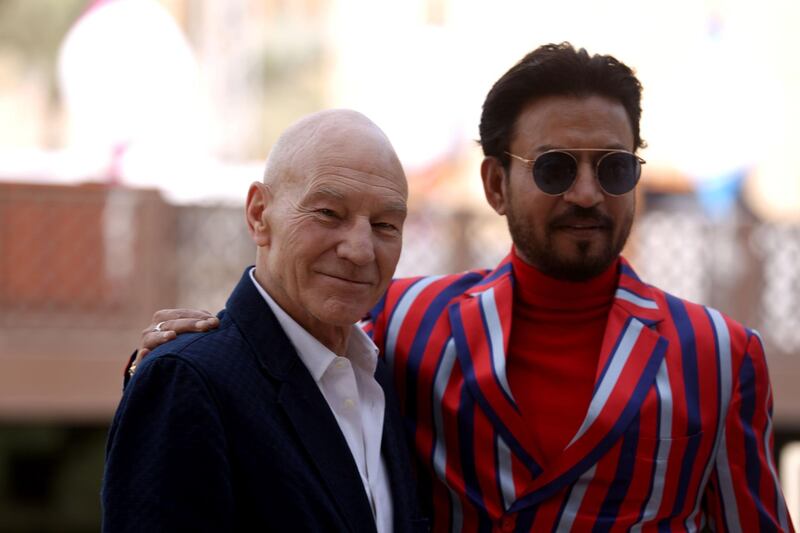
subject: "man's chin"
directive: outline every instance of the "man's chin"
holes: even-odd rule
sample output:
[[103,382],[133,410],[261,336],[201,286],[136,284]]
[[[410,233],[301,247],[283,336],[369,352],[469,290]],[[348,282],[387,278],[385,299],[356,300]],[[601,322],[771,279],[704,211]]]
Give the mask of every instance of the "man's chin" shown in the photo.
[[536,239],[534,233],[518,226],[509,219],[509,229],[518,252],[525,261],[539,269],[543,273],[554,278],[568,281],[581,282],[589,280],[601,274],[612,265],[621,251],[628,234],[630,223],[620,239],[615,239],[615,231],[608,229],[593,233],[590,239],[577,232],[550,231],[541,239]]
[[317,318],[329,325],[339,327],[346,327],[355,324],[363,319],[375,305],[369,306],[359,306],[345,305],[334,303],[330,303],[317,313]]
[[589,280],[603,273],[614,261],[616,257],[604,254],[599,256],[583,255],[577,257],[551,256],[544,258],[540,263],[540,270],[547,275],[554,278],[568,281],[581,282]]
[[561,270],[561,279],[576,282],[584,282],[596,277],[603,273],[610,265],[610,263],[599,265],[601,264],[587,264],[579,264],[565,265]]

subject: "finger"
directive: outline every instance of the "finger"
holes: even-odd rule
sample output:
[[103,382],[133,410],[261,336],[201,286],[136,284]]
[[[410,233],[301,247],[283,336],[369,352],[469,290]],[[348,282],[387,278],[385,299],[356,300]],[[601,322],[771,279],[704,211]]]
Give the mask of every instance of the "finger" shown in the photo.
[[196,322],[195,327],[197,331],[206,331],[217,328],[219,325],[219,319],[214,316]]
[[181,319],[190,319],[201,320],[213,317],[214,315],[205,310],[193,309],[180,308],[176,309],[163,309],[155,312],[152,321],[153,325],[163,322]]
[[[151,324],[141,332],[142,340],[146,337],[153,338],[153,334],[163,334],[169,332],[173,332],[180,334],[190,332],[206,331],[209,329],[217,327],[218,321],[215,316],[201,320],[194,318],[183,318],[172,320],[162,321],[156,324]],[[141,344],[144,346],[144,342]]]
[[[160,332],[173,331],[178,334],[189,332],[195,332],[206,331],[215,328],[219,325],[219,320],[215,317],[210,317],[199,320],[195,318],[184,318],[165,321],[160,323]],[[150,332],[155,332],[155,328],[151,328]]]
[[158,332],[154,331],[149,331],[142,335],[139,349],[150,351],[170,340],[174,339],[177,335],[175,331],[162,331]]

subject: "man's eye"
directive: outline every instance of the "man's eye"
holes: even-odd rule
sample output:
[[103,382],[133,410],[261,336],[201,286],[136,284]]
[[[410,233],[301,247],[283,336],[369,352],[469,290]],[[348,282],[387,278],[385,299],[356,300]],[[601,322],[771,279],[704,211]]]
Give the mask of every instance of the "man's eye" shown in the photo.
[[321,208],[316,210],[317,213],[325,217],[332,218],[337,218],[337,216],[336,212],[330,209],[325,208]]
[[398,228],[394,225],[390,223],[383,222],[379,222],[377,223],[372,223],[373,227],[382,230],[395,232],[393,231],[398,231]]

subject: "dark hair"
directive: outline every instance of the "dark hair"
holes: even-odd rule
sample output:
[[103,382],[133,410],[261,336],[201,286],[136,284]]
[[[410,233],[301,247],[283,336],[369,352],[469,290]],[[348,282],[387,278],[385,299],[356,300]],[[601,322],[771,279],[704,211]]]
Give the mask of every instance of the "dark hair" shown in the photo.
[[585,49],[576,50],[569,42],[558,44],[549,44],[541,46],[528,54],[501,77],[490,90],[484,102],[480,125],[480,142],[484,155],[498,157],[507,166],[509,159],[505,152],[509,147],[517,118],[524,106],[541,97],[557,95],[576,96],[580,97],[594,95],[606,97],[620,102],[626,110],[634,136],[634,150],[646,146],[640,136],[641,98],[642,87],[633,70],[610,55],[589,55]]

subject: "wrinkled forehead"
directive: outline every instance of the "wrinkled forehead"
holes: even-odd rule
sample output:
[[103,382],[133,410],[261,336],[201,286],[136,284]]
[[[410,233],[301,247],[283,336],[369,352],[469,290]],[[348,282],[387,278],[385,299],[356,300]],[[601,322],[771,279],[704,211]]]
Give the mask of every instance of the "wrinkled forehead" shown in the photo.
[[361,206],[369,210],[377,212],[390,212],[405,215],[407,211],[407,197],[406,190],[398,186],[397,182],[385,179],[379,176],[374,176],[361,173],[352,173],[346,170],[330,169],[333,171],[322,173],[307,181],[305,187],[300,191],[299,202],[308,204],[321,203],[336,205]]

